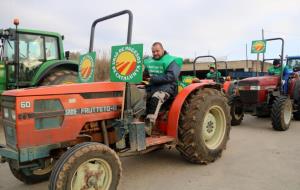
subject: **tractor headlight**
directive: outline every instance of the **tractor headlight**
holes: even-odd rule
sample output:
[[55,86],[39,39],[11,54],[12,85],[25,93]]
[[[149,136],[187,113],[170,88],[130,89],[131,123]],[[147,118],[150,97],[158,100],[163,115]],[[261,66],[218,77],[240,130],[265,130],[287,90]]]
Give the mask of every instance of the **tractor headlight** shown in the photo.
[[16,120],[16,114],[15,110],[11,110],[11,116],[14,121]]
[[8,119],[9,117],[9,112],[8,108],[4,108],[3,110],[4,118]]
[[260,90],[260,86],[250,86],[250,90]]

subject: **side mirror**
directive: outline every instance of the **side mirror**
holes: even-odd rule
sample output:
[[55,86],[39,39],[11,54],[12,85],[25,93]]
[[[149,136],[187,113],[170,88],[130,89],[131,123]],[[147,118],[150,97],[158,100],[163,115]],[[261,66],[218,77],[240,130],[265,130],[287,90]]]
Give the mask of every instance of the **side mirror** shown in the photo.
[[68,61],[70,56],[70,51],[65,51],[65,57]]

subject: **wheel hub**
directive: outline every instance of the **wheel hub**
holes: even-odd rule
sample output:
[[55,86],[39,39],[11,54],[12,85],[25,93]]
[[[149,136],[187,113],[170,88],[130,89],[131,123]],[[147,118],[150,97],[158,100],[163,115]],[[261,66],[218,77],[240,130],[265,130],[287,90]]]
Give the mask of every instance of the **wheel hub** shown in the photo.
[[90,189],[108,189],[110,185],[112,178],[112,172],[110,167],[108,163],[105,161],[101,159],[92,159],[92,160],[82,163],[78,168],[72,179],[72,190]]
[[96,187],[97,183],[97,178],[94,176],[92,176],[88,178],[87,183],[89,188]]
[[210,113],[209,112],[205,118],[204,125],[206,126],[203,128],[204,136],[205,140],[207,140],[211,139],[214,135],[216,128],[216,118]]
[[206,113],[202,124],[202,134],[201,134],[204,141],[204,142],[208,148],[213,149],[217,148],[223,140],[225,134],[226,128],[226,121],[225,114],[223,110],[220,106],[215,105],[210,108]]

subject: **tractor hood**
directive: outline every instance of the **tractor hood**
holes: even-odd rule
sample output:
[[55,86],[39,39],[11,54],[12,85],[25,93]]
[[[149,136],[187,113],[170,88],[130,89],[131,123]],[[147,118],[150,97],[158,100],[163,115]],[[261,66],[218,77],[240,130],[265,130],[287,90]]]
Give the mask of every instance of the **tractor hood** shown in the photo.
[[267,87],[274,88],[278,85],[280,84],[280,76],[262,76],[260,77],[252,77],[240,80],[238,83],[239,86],[262,86]]
[[61,85],[45,86],[34,88],[19,89],[6,91],[1,95],[8,96],[19,96],[17,97],[26,96],[39,96],[48,95],[75,94],[75,93],[79,94],[97,92],[101,91],[102,92],[121,92],[125,91],[125,83],[121,82],[96,82],[92,83],[70,84]]

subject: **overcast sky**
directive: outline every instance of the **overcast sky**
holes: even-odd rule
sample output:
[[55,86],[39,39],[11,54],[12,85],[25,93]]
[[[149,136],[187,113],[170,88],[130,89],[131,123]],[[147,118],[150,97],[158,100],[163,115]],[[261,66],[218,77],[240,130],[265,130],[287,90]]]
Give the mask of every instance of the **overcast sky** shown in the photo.
[[[16,17],[20,19],[20,28],[32,28],[42,30],[59,32],[65,36],[65,50],[86,52],[88,48],[91,23],[97,18],[129,8],[134,14],[133,29],[133,43],[144,43],[144,53],[149,54],[151,44],[155,41],[161,41],[171,54],[187,58],[193,58],[198,55],[212,54],[218,57],[227,57],[227,60],[246,59],[246,44],[248,44],[248,57],[256,60],[256,55],[250,53],[251,41],[262,38],[261,30],[264,29],[265,38],[281,37],[285,39],[285,55],[300,55],[300,0],[150,0],[146,1],[138,0],[86,0],[82,1],[68,0],[1,0],[0,23],[0,28],[13,27],[12,20]],[[95,49],[108,50],[112,46],[126,43],[127,22],[128,16],[123,16],[98,25],[96,29]],[[267,46],[267,57],[279,56],[280,51],[280,43],[274,42]]]

